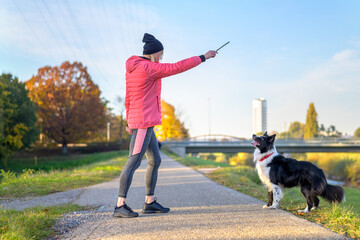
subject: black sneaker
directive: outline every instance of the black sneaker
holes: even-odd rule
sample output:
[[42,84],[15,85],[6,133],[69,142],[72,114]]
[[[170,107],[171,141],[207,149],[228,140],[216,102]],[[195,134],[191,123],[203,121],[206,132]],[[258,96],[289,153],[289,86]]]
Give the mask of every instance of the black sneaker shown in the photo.
[[149,203],[151,204],[144,203],[144,207],[143,208],[142,213],[146,214],[155,213],[166,213],[170,211],[170,208],[166,208],[162,206],[158,203],[156,201],[156,197],[154,201],[155,202]]
[[138,217],[139,214],[133,211],[130,207],[125,204],[126,205],[124,205],[120,207],[115,207],[114,214],[113,212],[113,217],[130,218],[134,217]]

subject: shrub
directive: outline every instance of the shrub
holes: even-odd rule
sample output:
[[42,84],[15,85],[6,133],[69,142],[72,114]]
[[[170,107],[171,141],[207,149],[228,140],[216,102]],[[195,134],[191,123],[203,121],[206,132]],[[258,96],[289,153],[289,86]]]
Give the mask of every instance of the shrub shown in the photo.
[[229,158],[229,164],[232,165],[240,165],[253,166],[253,159],[252,154],[246,153],[237,153],[237,154]]
[[349,166],[346,167],[346,171],[348,180],[353,186],[359,187],[360,185],[360,161],[358,160],[353,164]]
[[344,181],[348,181],[355,186],[360,186],[359,182],[360,176],[360,153],[306,153],[306,160],[311,162],[315,164],[323,170],[328,177]]

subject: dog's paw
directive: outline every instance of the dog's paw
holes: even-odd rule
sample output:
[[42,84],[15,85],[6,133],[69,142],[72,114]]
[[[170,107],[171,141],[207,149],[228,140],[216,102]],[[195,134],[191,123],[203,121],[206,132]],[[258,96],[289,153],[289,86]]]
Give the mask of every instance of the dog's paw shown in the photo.
[[306,210],[298,210],[298,213],[305,213],[309,212],[308,209],[304,209]]
[[309,212],[309,207],[308,206],[303,210],[298,210],[298,213],[305,213]]
[[268,209],[270,207],[267,205],[263,205],[263,209]]
[[277,206],[272,206],[274,205],[270,206],[269,205],[268,209],[277,209]]

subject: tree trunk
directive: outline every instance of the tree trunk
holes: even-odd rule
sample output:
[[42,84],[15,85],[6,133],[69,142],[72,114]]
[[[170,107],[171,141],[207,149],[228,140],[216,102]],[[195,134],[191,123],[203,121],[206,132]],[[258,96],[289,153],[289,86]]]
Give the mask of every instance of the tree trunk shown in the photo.
[[8,165],[8,156],[5,156],[1,157],[0,155],[0,161],[2,161],[4,168],[5,169],[7,169]]
[[120,129],[119,133],[120,137],[119,144],[121,149],[122,144],[122,140],[123,130],[123,126],[124,120],[122,116],[121,115],[120,124]]
[[68,155],[69,154],[68,150],[67,143],[62,143],[62,155]]

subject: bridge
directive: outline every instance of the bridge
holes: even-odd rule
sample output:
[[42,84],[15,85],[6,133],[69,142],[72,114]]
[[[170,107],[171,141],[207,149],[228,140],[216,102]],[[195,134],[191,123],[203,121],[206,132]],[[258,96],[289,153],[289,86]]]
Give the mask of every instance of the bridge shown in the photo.
[[[200,153],[212,153],[216,152],[227,153],[236,153],[240,152],[253,153],[255,148],[251,145],[252,139],[243,140],[223,141],[216,140],[200,141],[192,139],[187,140],[179,141],[164,141],[162,144],[172,151],[183,157],[184,157],[189,153],[195,154]],[[332,140],[324,139],[315,139],[306,141],[302,140],[276,140],[275,143],[277,151],[281,153],[294,153],[317,152],[360,152],[360,139],[355,140],[349,139],[336,139]]]

